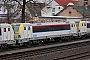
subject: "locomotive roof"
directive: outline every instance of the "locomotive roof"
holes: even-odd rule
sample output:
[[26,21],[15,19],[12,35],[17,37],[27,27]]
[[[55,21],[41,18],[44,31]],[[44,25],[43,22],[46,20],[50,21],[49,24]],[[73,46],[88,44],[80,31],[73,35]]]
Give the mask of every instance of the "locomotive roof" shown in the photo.
[[35,23],[30,25],[34,26],[38,26],[47,25],[57,25],[64,24],[68,24],[70,23],[62,22],[49,22],[47,23]]
[[10,24],[5,23],[1,23],[0,26],[1,27],[10,27]]
[[73,22],[49,22],[45,23],[12,23],[12,25],[14,25],[23,24],[24,26],[28,25],[28,26],[32,25],[30,26],[36,26],[49,25],[57,25],[66,24],[75,23]]

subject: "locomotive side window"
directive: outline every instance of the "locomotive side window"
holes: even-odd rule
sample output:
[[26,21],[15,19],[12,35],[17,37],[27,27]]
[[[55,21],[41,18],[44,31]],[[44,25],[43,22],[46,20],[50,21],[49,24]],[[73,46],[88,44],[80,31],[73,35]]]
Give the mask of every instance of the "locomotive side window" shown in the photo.
[[0,29],[0,36],[1,34],[1,27]]
[[83,25],[86,26],[86,24]]
[[76,27],[75,23],[74,26],[75,27]]
[[82,25],[83,27],[83,24]]
[[45,26],[34,26],[33,28],[33,32],[40,32],[51,31],[55,31],[66,30],[70,30],[70,25],[68,24],[66,25],[57,25]]
[[90,28],[90,23],[87,23],[87,28]]
[[70,26],[73,27],[73,24]]
[[30,30],[30,27],[28,27],[28,30]]
[[10,31],[10,28],[8,28],[8,31]]
[[24,27],[24,30],[26,30],[26,27]]
[[4,32],[6,32],[6,28],[4,28]]

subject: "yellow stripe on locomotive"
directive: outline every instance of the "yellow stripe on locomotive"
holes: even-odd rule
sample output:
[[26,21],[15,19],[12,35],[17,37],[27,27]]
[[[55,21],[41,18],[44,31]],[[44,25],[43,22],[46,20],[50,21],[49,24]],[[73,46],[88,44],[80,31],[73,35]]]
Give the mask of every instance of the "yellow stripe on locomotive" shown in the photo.
[[82,25],[82,21],[80,21],[77,28],[80,29],[81,25]]
[[22,22],[18,28],[18,30],[19,31],[15,32],[15,34],[19,34],[21,31],[23,27],[23,26]]

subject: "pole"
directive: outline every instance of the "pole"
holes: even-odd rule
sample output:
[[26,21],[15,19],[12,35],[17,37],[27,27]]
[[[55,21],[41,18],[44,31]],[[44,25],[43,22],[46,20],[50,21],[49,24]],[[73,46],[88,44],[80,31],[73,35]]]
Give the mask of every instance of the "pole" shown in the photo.
[[25,8],[26,0],[23,0],[22,11],[22,23],[26,22],[25,21]]
[[84,17],[84,13],[85,7],[83,5],[83,20],[85,16]]
[[22,7],[22,21],[20,22],[24,23],[25,21],[25,6],[27,2],[33,1],[34,0],[30,0],[26,2],[26,0],[23,0],[23,5],[21,5],[21,3],[17,0],[12,0],[18,2]]
[[7,10],[7,23],[11,22],[10,21],[10,12],[11,14],[10,9],[10,5],[8,5]]

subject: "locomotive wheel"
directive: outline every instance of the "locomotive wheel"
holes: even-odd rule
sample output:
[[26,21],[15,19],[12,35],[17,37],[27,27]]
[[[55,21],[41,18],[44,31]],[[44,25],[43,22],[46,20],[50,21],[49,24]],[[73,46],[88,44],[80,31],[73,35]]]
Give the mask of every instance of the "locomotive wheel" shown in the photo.
[[32,41],[30,41],[27,43],[31,46],[32,45]]
[[1,47],[1,49],[5,50],[9,47],[5,44],[2,44]]
[[32,43],[32,42],[33,41],[29,41],[29,42],[22,43],[25,45],[23,46],[30,47]]
[[30,42],[25,43],[26,47],[30,47],[32,43],[32,41],[28,41]]
[[41,40],[39,40],[38,43],[38,45],[42,45],[43,41]]
[[62,42],[62,40],[59,40],[59,42]]
[[28,47],[28,43],[27,44],[26,42],[22,44],[26,47]]

